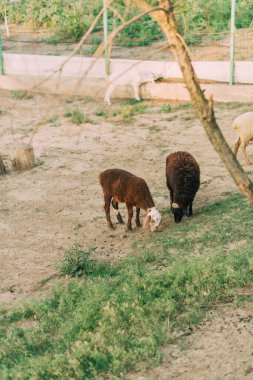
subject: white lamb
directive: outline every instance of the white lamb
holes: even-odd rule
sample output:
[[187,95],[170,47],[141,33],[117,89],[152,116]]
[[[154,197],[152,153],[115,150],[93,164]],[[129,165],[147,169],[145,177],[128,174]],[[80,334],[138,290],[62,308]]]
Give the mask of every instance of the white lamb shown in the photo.
[[233,151],[235,156],[236,156],[239,148],[241,145],[241,148],[244,160],[246,164],[251,164],[251,162],[248,157],[246,150],[246,148],[250,141],[253,140],[253,112],[247,112],[245,113],[240,115],[233,121],[232,126],[237,132],[239,136],[236,142],[235,142]]
[[109,84],[105,93],[104,101],[106,105],[111,105],[110,99],[112,94],[116,87],[123,85],[132,85],[134,92],[134,96],[137,101],[141,100],[140,99],[139,92],[139,88],[141,84],[149,82],[155,83],[153,82],[158,79],[164,76],[160,73],[155,73],[151,71],[145,71],[135,68],[128,70],[117,70],[110,74],[109,79]]

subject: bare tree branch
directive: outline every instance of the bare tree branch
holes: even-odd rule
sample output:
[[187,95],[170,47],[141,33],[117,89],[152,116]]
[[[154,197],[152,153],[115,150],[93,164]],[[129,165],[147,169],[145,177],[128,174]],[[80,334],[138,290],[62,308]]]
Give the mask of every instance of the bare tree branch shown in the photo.
[[[141,18],[150,13],[155,12],[162,9],[159,7],[155,7],[157,8],[149,7],[151,8],[144,11],[144,12],[136,16],[120,25],[117,29],[115,29],[108,35],[107,40],[108,45],[112,43],[113,40],[119,32],[131,24],[137,21]],[[105,42],[102,42],[97,49],[93,56],[100,56],[102,55],[105,48],[104,43]]]
[[[34,91],[36,88],[50,79],[58,72],[61,73],[63,69],[66,64],[78,51],[90,35],[94,29],[99,19],[103,14],[105,9],[101,9],[101,10],[96,17],[92,23],[87,31],[73,50],[71,54],[62,62],[60,66],[59,66],[55,69],[45,78],[38,82],[32,87],[31,87],[30,91]],[[96,62],[92,62],[92,63],[88,68],[86,72],[88,72],[95,63]],[[107,4],[107,7],[111,6],[109,5],[115,0],[109,0]]]
[[108,9],[113,13],[115,17],[119,19],[123,24],[125,21],[124,17],[114,8],[110,6],[108,6]]

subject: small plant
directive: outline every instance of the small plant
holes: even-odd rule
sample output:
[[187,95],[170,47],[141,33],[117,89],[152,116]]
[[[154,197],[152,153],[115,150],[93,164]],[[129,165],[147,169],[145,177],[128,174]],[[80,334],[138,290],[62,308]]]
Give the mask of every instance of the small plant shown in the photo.
[[149,131],[152,132],[157,132],[161,130],[162,129],[158,127],[160,126],[154,125],[153,125],[149,127]]
[[73,230],[77,230],[81,228],[82,228],[83,225],[81,223],[77,223],[73,228]]
[[73,248],[70,249],[65,252],[65,256],[63,262],[59,266],[59,270],[61,275],[67,275],[72,277],[89,276],[94,277],[94,276],[110,275],[111,273],[110,265],[105,262],[91,259],[90,256],[93,251],[93,248],[89,247],[88,250],[84,250],[80,244],[76,244]]
[[48,120],[48,124],[49,122],[52,127],[57,127],[59,125],[58,116],[56,115],[51,116]]
[[142,103],[144,101],[143,99],[137,100],[133,98],[131,99],[127,99],[124,103],[124,105],[134,105]]
[[135,115],[139,114],[144,113],[147,107],[146,105],[139,104],[136,104],[132,105],[126,105],[120,108],[120,110],[113,113],[114,116],[119,116],[119,117],[122,121],[127,123],[132,121],[132,119]]
[[95,46],[91,46],[93,47],[89,49],[84,49],[83,51],[83,55],[86,56],[92,56],[95,52],[97,48],[97,45],[93,45]]
[[32,98],[31,92],[30,94],[28,91],[19,90],[15,90],[11,92],[11,94],[12,98],[21,100],[25,99],[29,99]]
[[90,255],[93,249],[89,248],[86,252],[82,249],[81,245],[77,244],[74,247],[66,251],[65,254],[64,261],[59,265],[60,273],[60,274],[65,275],[73,276],[74,277],[83,275],[86,271],[90,272],[91,268],[91,264]]
[[172,106],[171,108],[170,104],[166,104],[162,105],[162,106],[160,110],[161,113],[170,113],[172,110]]
[[190,103],[181,103],[179,104],[174,106],[173,109],[174,113],[176,111],[188,109],[192,108],[192,104]]
[[87,116],[82,113],[82,112],[78,110],[75,110],[71,111],[67,111],[64,115],[65,117],[69,117],[74,124],[79,125],[85,123],[94,124],[94,121]]
[[106,118],[108,117],[108,112],[103,108],[99,108],[93,113],[97,116],[98,116]]

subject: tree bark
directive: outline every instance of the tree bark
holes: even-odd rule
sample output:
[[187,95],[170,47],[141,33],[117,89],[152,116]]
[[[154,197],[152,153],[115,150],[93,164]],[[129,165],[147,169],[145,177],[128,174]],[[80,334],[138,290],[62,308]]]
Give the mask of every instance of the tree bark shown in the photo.
[[[206,132],[212,145],[225,165],[228,171],[241,192],[247,197],[253,206],[253,184],[233,154],[224,137],[216,121],[213,109],[213,100],[211,97],[208,101],[204,95],[204,91],[201,89],[199,81],[194,71],[188,51],[188,49],[182,37],[177,31],[175,19],[173,12],[173,4],[171,0],[158,0],[159,5],[164,11],[158,10],[149,14],[158,24],[170,43],[171,48],[180,67],[186,85],[191,97],[192,102],[196,110],[198,117]],[[143,0],[131,0],[140,10],[147,11],[153,8]]]
[[6,174],[6,169],[1,155],[0,153],[0,175]]
[[23,143],[18,145],[15,148],[13,160],[13,167],[17,170],[22,171],[30,169],[34,167],[35,165],[35,160],[34,153],[32,145]]

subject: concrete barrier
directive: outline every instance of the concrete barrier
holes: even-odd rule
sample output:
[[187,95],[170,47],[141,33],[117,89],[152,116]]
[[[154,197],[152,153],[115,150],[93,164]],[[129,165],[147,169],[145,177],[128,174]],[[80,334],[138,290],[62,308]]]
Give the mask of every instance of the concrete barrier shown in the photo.
[[[29,75],[45,77],[46,76],[57,77],[59,74],[59,69],[61,66],[60,75],[63,77],[76,77],[81,78],[85,76],[92,78],[106,78],[104,58],[84,57],[77,57],[75,56],[70,59],[66,56],[52,56],[25,54],[17,54],[3,53],[4,69],[5,75]],[[126,70],[133,66],[145,71],[151,71],[163,73],[168,78],[182,79],[182,74],[178,64],[174,61],[145,61],[125,59],[110,59],[110,65],[111,71],[120,70]],[[195,72],[199,79],[216,81],[228,83],[230,74],[230,61],[192,61]],[[235,61],[235,79],[236,83],[247,84],[253,84],[253,61]]]
[[[88,96],[96,98],[103,98],[107,83],[104,79],[67,77],[51,78],[45,81],[42,77],[29,76],[5,75],[0,77],[0,88],[8,90],[26,90],[45,93],[58,94],[65,94],[69,96],[75,95],[84,96]],[[221,102],[240,102],[253,103],[253,85],[235,85],[231,86],[227,84],[202,84],[201,86],[205,91],[207,97],[213,95],[214,101]],[[141,85],[141,94],[142,98],[146,99],[182,101],[190,101],[189,94],[184,83],[173,83],[159,82],[154,84],[150,83]],[[131,86],[121,86],[114,91],[112,98],[112,103],[114,98],[133,98],[133,91]]]

